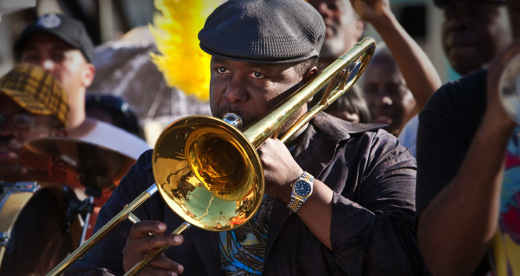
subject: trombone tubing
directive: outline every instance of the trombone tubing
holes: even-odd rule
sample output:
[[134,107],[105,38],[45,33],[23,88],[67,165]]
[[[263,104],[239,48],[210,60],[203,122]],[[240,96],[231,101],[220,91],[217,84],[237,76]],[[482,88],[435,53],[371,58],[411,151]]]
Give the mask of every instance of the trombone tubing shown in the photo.
[[[284,101],[272,112],[249,128],[243,131],[244,136],[248,139],[255,148],[258,148],[261,144],[275,133],[281,125],[285,122],[302,106],[324,86],[329,82],[349,64],[356,60],[360,56],[364,54],[365,59],[370,58],[375,50],[375,40],[370,37],[366,37],[326,68],[315,78],[295,92]],[[328,104],[315,112],[312,117],[304,115],[306,122],[310,121],[315,114],[328,106],[333,101],[327,101]],[[288,132],[294,133],[304,124],[297,124],[291,128]],[[334,100],[342,94],[343,93],[339,93]],[[352,81],[349,87],[345,91],[355,82]]]
[[[337,75],[348,65],[355,61],[361,56],[363,56],[362,65],[355,78],[354,78],[342,87],[337,87],[330,91],[331,87],[330,86],[319,102],[311,108],[289,129],[279,139],[284,142],[291,137],[302,127],[307,123],[319,112],[325,109],[333,102],[350,89],[363,73],[375,50],[375,41],[372,37],[367,37],[354,45],[351,49],[340,57],[325,69],[316,79],[318,83],[317,88],[313,90],[311,95],[315,94],[328,82],[334,79],[332,78]],[[307,101],[311,97],[304,99]],[[367,58],[368,60],[364,62]]]
[[147,191],[142,192],[137,198],[130,203],[92,236],[84,243],[74,251],[48,273],[47,276],[54,276],[59,275],[73,263],[82,256],[97,243],[110,231],[127,218],[128,216],[151,196],[159,190],[155,183],[146,190]]

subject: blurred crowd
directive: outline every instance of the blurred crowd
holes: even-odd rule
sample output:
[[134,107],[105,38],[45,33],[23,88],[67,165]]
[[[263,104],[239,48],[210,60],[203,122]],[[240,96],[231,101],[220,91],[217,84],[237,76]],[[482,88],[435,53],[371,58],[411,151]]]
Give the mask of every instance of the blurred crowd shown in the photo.
[[[457,79],[443,83],[433,60],[403,26],[392,9],[390,0],[307,0],[321,16],[326,26],[325,37],[316,66],[320,72],[365,37],[368,27],[378,35],[376,49],[362,76],[353,87],[324,110],[338,120],[351,122],[354,127],[361,129],[366,125],[386,130],[412,155],[417,172],[414,190],[413,237],[421,257],[417,262],[420,268],[409,275],[520,275],[520,177],[517,172],[520,164],[517,124],[501,103],[502,79],[510,61],[520,52],[520,45],[517,40],[520,35],[520,0],[433,0],[432,4],[443,13],[444,19],[439,24],[439,34],[445,57],[457,75]],[[189,115],[211,115],[210,102],[205,102],[167,85],[163,75],[150,58],[150,54],[160,52],[148,27],[136,27],[116,40],[100,43],[99,38],[94,39],[77,13],[68,12],[38,14],[37,3],[32,7],[10,12],[32,14],[12,46],[15,63],[0,79],[0,181],[5,203],[21,183],[42,181],[30,171],[57,165],[48,160],[44,164],[28,161],[22,152],[32,150],[30,142],[36,139],[67,139],[100,147],[109,152],[116,152],[135,161],[145,152],[153,148],[163,129],[176,120]],[[39,223],[27,223],[28,217],[1,218],[6,203],[0,206],[0,220],[12,220],[11,228],[4,230],[16,234],[9,241],[0,271],[1,275],[43,274],[49,271],[76,245],[61,234],[51,239],[59,248],[47,246],[37,261],[30,265],[20,262],[29,246],[17,237]],[[67,219],[68,202],[89,203],[81,199],[101,196],[101,191],[92,191],[90,186],[82,191],[63,192],[76,200],[59,200],[60,210],[69,228],[74,219]],[[88,165],[86,161],[104,164],[108,160],[92,160],[84,153],[77,156],[73,167],[82,168]],[[94,218],[102,205],[90,203]],[[309,106],[318,103],[324,90],[314,96]],[[17,207],[19,212],[29,209],[30,205]]]

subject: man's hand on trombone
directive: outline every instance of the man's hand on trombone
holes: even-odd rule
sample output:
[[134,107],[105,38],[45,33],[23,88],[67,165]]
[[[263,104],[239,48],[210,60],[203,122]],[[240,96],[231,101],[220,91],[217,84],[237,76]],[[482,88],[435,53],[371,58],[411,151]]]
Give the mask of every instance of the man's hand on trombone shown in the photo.
[[265,182],[265,192],[271,196],[278,197],[286,203],[290,202],[291,190],[291,183],[297,179],[303,172],[303,170],[292,157],[291,154],[284,143],[279,140],[269,138],[257,150],[262,163]]
[[[132,226],[125,248],[122,250],[123,256],[123,264],[125,272],[129,270],[149,253],[153,251],[154,249],[163,247],[180,246],[183,242],[183,237],[179,235],[164,233],[167,229],[166,224],[158,221],[142,221]],[[174,275],[182,273],[184,271],[184,267],[168,258],[163,253],[154,259],[141,273],[140,275]]]

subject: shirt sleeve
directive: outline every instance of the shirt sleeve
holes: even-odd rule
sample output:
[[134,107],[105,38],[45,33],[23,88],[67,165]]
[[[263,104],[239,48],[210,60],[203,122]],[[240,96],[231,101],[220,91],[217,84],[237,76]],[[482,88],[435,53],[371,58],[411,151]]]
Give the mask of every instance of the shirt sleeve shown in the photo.
[[357,146],[357,154],[353,154],[348,150],[344,153],[353,156],[359,156],[353,163],[358,164],[348,169],[357,171],[357,179],[347,179],[346,188],[340,193],[336,192],[333,199],[331,233],[332,248],[338,265],[345,271],[354,275],[422,275],[424,271],[424,265],[419,257],[414,228],[415,202],[416,164],[415,160],[407,149],[399,144],[396,138],[385,131],[381,130],[376,133],[365,134],[361,140],[370,140]]
[[485,111],[486,85],[486,71],[479,71],[457,81],[444,85],[434,94],[420,114],[419,121],[417,148],[417,158],[418,166],[416,203],[418,216],[436,195],[453,179],[461,165]]

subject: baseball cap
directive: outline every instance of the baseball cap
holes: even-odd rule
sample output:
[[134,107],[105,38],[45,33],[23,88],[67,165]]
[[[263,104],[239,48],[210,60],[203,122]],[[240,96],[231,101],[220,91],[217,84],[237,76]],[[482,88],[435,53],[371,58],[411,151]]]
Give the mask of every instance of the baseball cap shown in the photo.
[[[482,2],[501,4],[505,4],[505,0],[472,0],[467,2],[475,3]],[[451,2],[450,0],[433,0],[434,5],[438,7],[442,7],[447,4]]]
[[60,121],[64,126],[66,125],[69,108],[66,95],[60,83],[52,74],[38,66],[27,64],[17,64],[6,74],[0,78],[0,92],[8,96],[22,107],[33,114],[44,115],[51,115]]
[[299,0],[228,0],[216,9],[212,13],[207,19],[204,26],[198,35],[201,49],[210,55],[233,60],[260,63],[278,63],[302,61],[312,57],[318,57],[324,39],[326,27],[322,18],[318,11],[305,1]]
[[84,26],[81,22],[71,17],[64,14],[49,13],[41,16],[36,20],[26,27],[14,45],[14,50],[17,52],[21,52],[26,41],[30,36],[36,33],[43,32],[56,36],[73,47],[81,51],[88,62],[92,63],[94,56],[94,46],[89,36],[88,35]]

